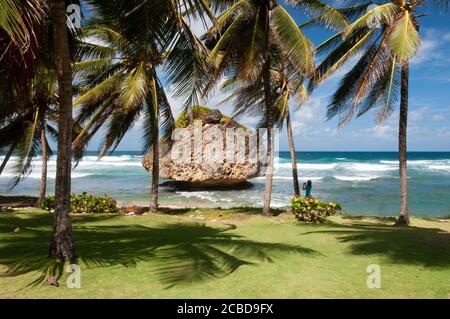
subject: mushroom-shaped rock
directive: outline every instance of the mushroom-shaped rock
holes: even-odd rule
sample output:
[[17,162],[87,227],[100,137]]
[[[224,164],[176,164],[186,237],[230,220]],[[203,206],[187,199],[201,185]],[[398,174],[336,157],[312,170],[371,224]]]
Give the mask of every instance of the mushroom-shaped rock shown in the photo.
[[[161,144],[159,165],[161,178],[171,180],[165,183],[181,188],[211,188],[215,189],[226,188],[238,188],[252,186],[246,180],[260,176],[260,166],[256,158],[256,151],[252,151],[250,147],[250,138],[256,138],[256,133],[224,115],[218,110],[212,110],[205,107],[195,107],[187,114],[181,113],[176,122],[176,130],[172,136],[173,138],[170,144]],[[143,158],[143,165],[145,169],[151,172],[152,166],[152,151]]]

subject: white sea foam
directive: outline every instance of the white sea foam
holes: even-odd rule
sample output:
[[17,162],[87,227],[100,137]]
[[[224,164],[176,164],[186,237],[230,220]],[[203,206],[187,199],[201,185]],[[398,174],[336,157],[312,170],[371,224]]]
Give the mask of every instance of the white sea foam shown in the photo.
[[[407,161],[408,165],[427,165],[432,164],[436,162],[440,162],[440,160],[411,160]],[[398,161],[396,164],[398,165]]]
[[397,170],[397,167],[396,167],[392,165],[382,165],[375,163],[348,163],[344,164],[341,164],[343,168],[350,170],[363,171],[388,171]]
[[450,166],[448,165],[431,165],[427,167],[430,168],[428,169],[441,171],[443,171],[441,170],[450,172]]
[[[436,164],[447,164],[450,162],[447,160],[408,160],[407,162],[408,166],[426,166]],[[388,164],[398,166],[399,162],[396,160],[382,160],[378,162],[382,164]]]
[[[300,170],[310,170],[323,171],[341,169],[353,171],[390,171],[398,169],[395,165],[389,165],[377,163],[365,163],[351,162],[349,163],[297,163],[297,168]],[[291,168],[291,163],[276,163],[275,166],[277,168]]]
[[[303,176],[299,177],[299,180],[308,180],[315,181],[323,179],[323,177],[310,177]],[[292,176],[273,176],[273,179],[276,180],[287,180],[291,181],[292,180]],[[258,177],[254,178],[254,180],[265,180],[265,177],[263,176]]]
[[392,164],[397,165],[398,163],[398,161],[388,160],[380,160],[379,163],[384,164]]
[[[334,169],[336,168],[338,164],[332,163],[328,164],[318,163],[297,163],[297,168],[300,170],[329,170]],[[292,164],[290,163],[275,163],[275,168],[292,168]]]
[[128,161],[133,159],[133,157],[129,155],[121,155],[119,156],[105,156],[100,159],[96,156],[87,156],[83,157],[83,160],[88,161],[92,161],[111,162],[119,162]]
[[92,168],[94,169],[99,167],[97,166],[108,167],[142,167],[142,166],[141,162],[137,161],[122,162],[118,162],[110,161],[112,162],[96,161],[81,161],[78,166],[87,169]]
[[378,176],[334,176],[335,179],[345,181],[367,181],[379,178]]
[[[408,163],[409,168],[424,170],[425,171],[450,171],[450,161],[448,160],[412,160],[408,161]],[[397,167],[398,167],[398,161],[379,161],[382,162],[387,162],[391,163]]]
[[[84,173],[73,172],[71,173],[72,179],[74,179],[81,178],[93,175],[94,174]],[[32,173],[26,176],[25,177],[25,178],[36,179],[41,179],[41,173],[39,172],[32,172]],[[14,173],[10,172],[4,172],[0,177],[1,178],[12,178],[16,175]],[[55,172],[48,172],[48,174],[47,178],[50,179],[55,179]]]
[[194,197],[213,202],[217,202],[219,200],[218,199],[212,192],[204,191],[188,192],[190,191],[180,191],[175,193],[177,194],[187,198],[191,198]]

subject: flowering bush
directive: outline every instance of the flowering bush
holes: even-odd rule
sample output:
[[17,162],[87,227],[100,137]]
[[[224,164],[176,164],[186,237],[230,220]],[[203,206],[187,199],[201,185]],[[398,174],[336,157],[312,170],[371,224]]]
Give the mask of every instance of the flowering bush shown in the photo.
[[[89,195],[87,193],[83,193],[78,195],[72,194],[70,199],[70,203],[71,213],[119,213],[120,210],[117,207],[117,201],[106,195],[103,196]],[[45,198],[42,204],[42,209],[49,211],[53,210],[55,207],[55,196],[52,195]]]
[[294,197],[291,201],[291,205],[292,211],[297,219],[297,220],[302,221],[314,223],[321,223],[326,221],[328,217],[333,215],[339,210],[341,210],[341,206],[339,204],[317,200],[313,198]]

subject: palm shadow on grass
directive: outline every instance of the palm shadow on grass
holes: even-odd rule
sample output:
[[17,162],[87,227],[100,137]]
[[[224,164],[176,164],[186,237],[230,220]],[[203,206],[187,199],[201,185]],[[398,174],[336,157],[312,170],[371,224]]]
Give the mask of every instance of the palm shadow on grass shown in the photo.
[[[206,213],[210,210],[214,212],[214,213],[218,215],[222,213],[230,214],[237,215],[235,214],[252,215],[261,215],[262,211],[262,208],[252,207],[239,207],[223,208],[219,207],[208,209],[186,208],[179,208],[161,207],[157,213],[169,215],[182,215],[191,214],[197,212],[203,213],[206,212]],[[278,216],[286,211],[285,209],[271,208],[271,216]]]
[[397,227],[381,223],[360,223],[356,222],[343,225],[332,223],[323,226],[324,230],[306,232],[301,234],[302,236],[317,234],[329,234],[337,238],[341,242],[350,244],[350,253],[356,255],[377,255],[386,257],[390,262],[415,265],[420,265],[426,267],[445,268],[450,269],[450,233],[440,229],[436,229],[415,227]]
[[[80,264],[88,268],[121,265],[127,267],[136,267],[140,262],[147,261],[150,269],[167,288],[181,284],[190,283],[225,277],[244,265],[255,265],[261,262],[273,262],[275,253],[315,254],[315,251],[301,246],[278,243],[268,243],[249,240],[233,232],[234,226],[217,228],[193,223],[177,223],[148,227],[141,225],[89,225],[90,220],[83,217],[75,217],[73,230]],[[62,273],[62,265],[53,265],[46,259],[51,231],[51,216],[38,214],[34,217],[18,221],[14,214],[9,217],[0,216],[0,229],[12,224],[24,223],[23,231],[2,236],[0,247],[0,264],[8,267],[2,276],[16,276],[39,270],[42,275],[29,285],[37,285],[45,279],[49,271],[59,277]]]

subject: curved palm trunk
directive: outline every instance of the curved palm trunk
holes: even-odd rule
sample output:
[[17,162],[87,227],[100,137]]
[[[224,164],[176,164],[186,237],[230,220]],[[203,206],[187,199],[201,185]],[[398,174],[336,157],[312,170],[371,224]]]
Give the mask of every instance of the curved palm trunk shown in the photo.
[[8,162],[14,151],[15,150],[16,144],[12,143],[14,144],[11,144],[9,149],[0,167],[0,175],[1,175]]
[[401,204],[400,215],[396,223],[398,225],[408,225],[409,221],[407,197],[407,131],[408,109],[408,100],[409,78],[409,64],[405,63],[402,67],[401,74],[401,101],[400,105],[399,128],[399,158],[400,178]]
[[151,193],[150,212],[157,212],[158,208],[158,204],[159,172],[159,137],[158,130],[157,128],[155,135],[154,133],[152,144],[153,144],[152,153],[153,151],[152,166],[152,182]]
[[267,122],[267,137],[268,141],[267,146],[267,156],[268,160],[266,172],[265,188],[264,189],[263,215],[270,215],[270,208],[272,191],[274,158],[273,151],[274,146],[273,125],[273,107],[271,93],[270,65],[270,61],[267,61],[264,67],[263,74],[264,87]]
[[36,208],[41,208],[41,207],[46,195],[47,175],[48,152],[47,146],[47,142],[45,129],[45,125],[43,123],[41,130],[41,134],[40,138],[41,140],[42,162],[41,176],[40,187],[40,192],[39,197],[36,203]]
[[288,141],[290,152],[292,166],[293,184],[294,192],[294,196],[300,196],[300,190],[298,178],[298,173],[296,155],[294,139],[292,129],[292,123],[291,123],[289,107],[287,109],[286,115],[287,131]]
[[54,50],[58,82],[59,104],[59,125],[58,148],[55,187],[55,217],[50,249],[49,257],[56,260],[63,261],[74,261],[76,257],[75,252],[75,248],[72,235],[72,225],[68,214],[70,210],[71,178],[71,151],[72,129],[72,79],[71,58],[67,32],[65,2],[64,0],[53,0],[51,7],[51,15],[53,23],[53,32]]

